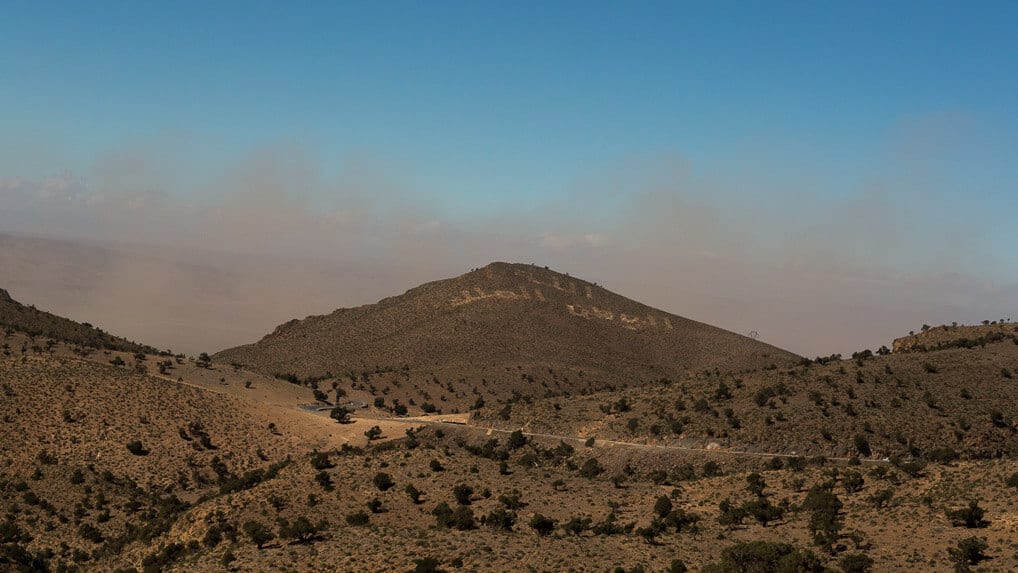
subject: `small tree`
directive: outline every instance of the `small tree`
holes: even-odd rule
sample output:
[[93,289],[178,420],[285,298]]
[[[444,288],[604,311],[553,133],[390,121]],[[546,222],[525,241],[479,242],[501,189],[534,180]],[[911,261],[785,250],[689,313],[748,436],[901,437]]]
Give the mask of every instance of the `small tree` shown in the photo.
[[326,521],[322,520],[315,524],[311,522],[306,518],[301,516],[292,523],[285,520],[281,521],[279,528],[279,533],[280,537],[290,539],[295,543],[300,543],[305,544],[313,542],[318,538],[321,531],[325,530],[328,526]]
[[527,439],[521,430],[517,430],[512,432],[509,436],[507,444],[507,448],[510,450],[514,450],[524,446],[527,444]]
[[201,352],[196,361],[196,365],[201,368],[209,368],[211,365],[211,358],[207,352]]
[[335,406],[330,412],[330,417],[338,422],[338,423],[345,424],[350,422],[350,413],[348,409],[342,406]]
[[368,439],[370,441],[377,439],[382,435],[382,431],[379,426],[376,425],[363,433]]
[[861,490],[865,480],[860,472],[851,470],[846,470],[842,475],[842,484],[847,494],[848,493],[854,493]]
[[815,486],[808,494],[803,504],[804,508],[812,511],[810,518],[809,527],[813,540],[816,545],[829,548],[837,539],[843,523],[839,517],[839,513],[843,506],[842,502],[831,492]]
[[751,516],[764,527],[771,522],[783,519],[784,515],[784,510],[779,506],[773,505],[767,498],[760,498],[747,502],[743,504],[743,511],[747,514]]
[[244,523],[243,528],[244,532],[248,536],[258,549],[262,549],[264,545],[275,538],[275,534],[270,531],[263,523],[253,520],[251,520]]
[[869,457],[872,453],[868,439],[863,434],[857,434],[853,439],[854,446],[859,455],[865,457]]
[[965,572],[969,570],[969,565],[974,565],[987,558],[984,552],[988,546],[987,542],[983,539],[973,536],[959,541],[956,548],[949,548],[948,553],[957,566],[957,570]]
[[762,476],[757,472],[752,472],[746,477],[747,485],[747,490],[751,493],[762,498],[766,483]]

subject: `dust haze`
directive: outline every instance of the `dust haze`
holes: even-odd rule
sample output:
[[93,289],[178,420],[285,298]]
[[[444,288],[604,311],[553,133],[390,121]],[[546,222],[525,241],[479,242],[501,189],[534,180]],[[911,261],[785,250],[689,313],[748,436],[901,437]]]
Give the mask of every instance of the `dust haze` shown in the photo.
[[0,174],[0,284],[18,300],[146,343],[192,354],[252,342],[287,320],[373,302],[425,282],[456,275],[495,260],[532,262],[596,282],[620,294],[673,313],[742,333],[757,331],[766,342],[809,356],[874,348],[925,324],[1006,318],[1018,293],[1013,277],[990,274],[993,233],[948,231],[934,223],[949,217],[949,206],[938,201],[937,166],[929,151],[910,149],[907,138],[870,181],[835,200],[819,200],[810,192],[823,181],[737,156],[729,173],[714,177],[679,154],[629,158],[576,179],[571,188],[545,200],[494,213],[455,209],[433,202],[400,170],[363,156],[345,158],[328,172],[313,154],[294,148],[261,150],[207,177],[185,181],[175,174],[189,171],[156,149],[111,152],[84,174],[63,173],[38,180]]

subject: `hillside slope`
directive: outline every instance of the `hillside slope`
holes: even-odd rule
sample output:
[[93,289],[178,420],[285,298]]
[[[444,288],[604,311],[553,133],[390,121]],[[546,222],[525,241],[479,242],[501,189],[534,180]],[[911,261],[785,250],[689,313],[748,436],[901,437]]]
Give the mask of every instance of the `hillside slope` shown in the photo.
[[955,338],[933,350],[920,351],[922,344],[899,344],[916,350],[879,355],[863,351],[851,359],[823,359],[786,368],[731,375],[702,374],[679,383],[666,383],[513,406],[510,417],[492,407],[472,416],[474,423],[509,428],[525,427],[535,432],[631,441],[653,444],[754,451],[806,456],[917,457],[999,458],[1018,455],[1018,328],[1014,325],[957,329]]
[[154,348],[135,343],[109,334],[88,324],[81,323],[24,305],[14,300],[6,290],[0,288],[0,327],[7,330],[24,332],[33,336],[42,336],[69,343],[96,348],[134,352],[155,352]]
[[[679,379],[701,370],[740,371],[794,363],[799,358],[786,351],[712,326],[670,314],[624,298],[594,284],[532,265],[495,263],[455,278],[429,283],[373,304],[287,322],[257,343],[225,350],[215,355],[217,361],[238,363],[272,374],[293,374],[301,378],[358,377],[400,373],[410,378],[436,382],[469,381],[474,388],[483,387],[482,395],[503,398],[513,391],[534,397],[629,385],[662,378]],[[459,395],[452,389],[445,399],[455,403]]]

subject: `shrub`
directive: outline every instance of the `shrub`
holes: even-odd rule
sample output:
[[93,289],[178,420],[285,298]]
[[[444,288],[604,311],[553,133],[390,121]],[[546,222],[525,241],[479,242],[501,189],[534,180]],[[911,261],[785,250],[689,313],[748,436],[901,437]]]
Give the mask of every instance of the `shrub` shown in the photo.
[[462,531],[470,530],[475,528],[475,520],[473,512],[470,508],[464,505],[459,505],[453,512],[451,518],[453,527]]
[[893,497],[894,493],[893,489],[888,488],[877,491],[868,498],[868,501],[873,504],[877,508],[883,508]]
[[945,514],[951,521],[953,526],[963,526],[967,528],[980,528],[985,527],[988,523],[983,520],[985,512],[978,504],[978,500],[971,500],[966,508],[955,510],[945,509]]
[[488,514],[484,519],[485,525],[492,529],[504,531],[511,531],[517,519],[517,515],[513,512],[502,508],[497,508]]
[[872,452],[867,437],[861,434],[857,434],[853,439],[853,445],[860,456],[867,457],[871,456]]
[[145,449],[141,441],[137,440],[126,443],[126,447],[133,455],[140,456],[144,456],[150,454],[149,450]]
[[369,514],[363,511],[358,511],[346,515],[345,520],[348,525],[360,527],[361,526],[366,526],[369,524],[370,520]]
[[860,491],[865,481],[861,473],[857,471],[847,470],[842,475],[842,484],[845,489],[846,493],[854,493]]
[[1018,489],[1018,472],[1016,472],[1007,479],[1006,483],[1007,487]]
[[556,520],[546,517],[539,513],[535,513],[529,522],[529,526],[542,536],[548,536],[554,529],[556,524]]
[[584,462],[579,471],[579,476],[587,478],[594,478],[603,473],[604,469],[595,458],[589,458]]
[[581,535],[582,533],[591,529],[592,519],[589,517],[572,517],[567,523],[563,524],[562,529],[568,533],[577,536]]
[[458,484],[453,489],[453,495],[456,501],[460,505],[470,505],[472,496],[474,492],[473,488],[471,486],[464,484]]
[[310,459],[312,467],[316,470],[323,470],[335,467],[335,464],[331,462],[328,454],[314,450],[311,455]]
[[747,486],[747,490],[751,493],[762,498],[766,483],[762,476],[757,472],[753,472],[746,476]]
[[722,471],[720,465],[713,461],[705,462],[702,468],[702,473],[704,477],[715,477],[721,475]]
[[663,519],[673,510],[673,506],[668,496],[662,494],[655,502],[653,509],[654,513],[659,517]]
[[423,493],[412,484],[408,484],[404,490],[408,496],[414,504],[420,504],[421,502],[420,497]]
[[386,491],[395,485],[395,483],[390,475],[384,472],[379,472],[373,477],[372,482],[375,487],[381,491]]
[[766,571],[794,571],[802,573],[820,573],[824,571],[821,559],[811,551],[797,548],[789,544],[764,541],[754,541],[735,544],[723,550],[721,562],[706,566],[703,571],[726,573]]
[[842,557],[837,563],[844,573],[868,573],[871,569],[874,563],[873,559],[864,554],[849,554]]
[[509,436],[507,443],[507,448],[510,450],[515,450],[526,445],[527,443],[527,439],[520,429],[512,432]]
[[452,522],[453,511],[449,505],[445,502],[441,502],[431,512],[436,519],[437,526],[444,528],[451,528],[453,521]]
[[334,489],[331,477],[326,471],[319,471],[315,477],[316,482],[326,491],[331,491]]
[[102,543],[104,539],[100,531],[93,525],[86,523],[82,523],[78,530],[79,536],[96,544]]

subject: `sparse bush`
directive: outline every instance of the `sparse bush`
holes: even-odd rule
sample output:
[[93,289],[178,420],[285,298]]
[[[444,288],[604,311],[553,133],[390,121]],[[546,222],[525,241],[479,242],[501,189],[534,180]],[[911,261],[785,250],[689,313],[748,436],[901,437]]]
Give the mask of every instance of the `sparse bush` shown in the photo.
[[345,520],[348,525],[358,527],[366,526],[369,524],[370,520],[369,514],[363,511],[356,511],[358,512],[353,512],[346,515]]
[[372,482],[376,488],[383,492],[386,491],[395,485],[395,483],[390,474],[383,472],[379,472],[373,477]]
[[408,496],[414,504],[420,504],[421,502],[420,497],[423,493],[412,484],[408,484],[404,490]]
[[873,559],[864,554],[858,553],[845,555],[838,561],[838,565],[842,569],[843,573],[869,573],[874,563]]
[[714,477],[721,475],[722,471],[720,465],[713,461],[705,462],[702,468],[702,475],[707,478]]
[[368,430],[364,432],[364,435],[371,441],[375,440],[381,437],[382,431],[378,425],[372,427]]
[[673,506],[668,496],[662,495],[656,499],[653,509],[654,513],[659,517],[663,519],[673,510]]
[[537,532],[541,536],[546,536],[550,534],[554,531],[556,524],[556,520],[546,517],[539,513],[535,513],[529,522],[529,526]]
[[705,573],[779,572],[784,571],[803,573],[822,573],[824,569],[821,559],[812,551],[797,548],[789,544],[764,541],[752,541],[733,545],[723,550],[720,562],[708,565],[701,570]]
[[517,515],[513,512],[502,508],[497,508],[488,514],[484,519],[485,525],[493,529],[503,531],[511,531],[517,519]]
[[579,471],[579,476],[592,479],[603,473],[604,469],[598,462],[596,458],[588,458],[581,467]]
[[954,526],[963,526],[967,528],[979,528],[986,527],[989,523],[983,520],[985,513],[983,509],[979,507],[977,500],[971,500],[967,507],[955,510],[945,509],[945,514]]
[[126,443],[126,448],[134,455],[139,456],[143,456],[147,455],[151,452],[143,447],[142,441],[137,440]]
[[474,491],[471,486],[464,484],[458,484],[453,489],[453,494],[454,498],[459,505],[469,505],[471,502],[471,496],[473,495]]

